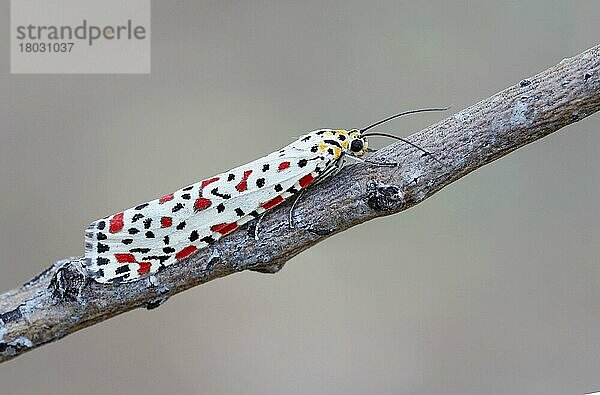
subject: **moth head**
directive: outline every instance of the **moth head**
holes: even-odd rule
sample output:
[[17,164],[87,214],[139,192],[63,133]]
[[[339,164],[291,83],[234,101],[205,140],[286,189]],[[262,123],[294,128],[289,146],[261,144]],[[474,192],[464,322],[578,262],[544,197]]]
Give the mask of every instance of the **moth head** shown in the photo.
[[366,137],[362,135],[361,130],[354,129],[347,132],[348,139],[349,141],[347,150],[350,155],[357,157],[362,157],[367,154],[368,146],[368,142]]

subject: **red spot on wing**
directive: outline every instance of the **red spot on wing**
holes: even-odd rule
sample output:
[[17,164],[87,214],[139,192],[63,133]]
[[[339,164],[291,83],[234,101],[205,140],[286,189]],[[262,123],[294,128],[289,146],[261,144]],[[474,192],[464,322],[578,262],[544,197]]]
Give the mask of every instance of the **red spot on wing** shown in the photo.
[[201,187],[203,188],[210,184],[211,183],[215,182],[215,181],[219,180],[219,177],[214,177],[209,179],[201,181]]
[[116,233],[120,231],[123,228],[124,224],[123,219],[124,213],[122,212],[117,214],[116,214],[111,218],[109,222],[110,222],[109,229],[110,233]]
[[170,227],[172,224],[172,218],[170,217],[162,217],[161,220],[161,227],[163,228]]
[[227,234],[236,229],[238,226],[236,222],[233,222],[233,223],[226,224],[228,223],[223,223],[212,226],[211,229],[213,232],[217,232],[223,235]]
[[172,193],[167,195],[166,195],[162,197],[159,199],[159,203],[162,204],[167,202],[173,200],[174,196]]
[[196,247],[192,245],[186,247],[180,251],[175,255],[176,259],[180,260],[190,255],[197,250],[197,247]]
[[138,262],[139,266],[138,273],[141,275],[145,274],[149,272],[151,267],[151,263],[149,262]]
[[279,196],[276,197],[266,202],[261,204],[261,208],[262,207],[266,210],[270,209],[283,202],[284,201],[283,197]]
[[247,190],[247,182],[248,178],[252,172],[252,170],[246,170],[248,171],[244,171],[243,177],[242,179],[235,187],[237,191],[242,192],[246,190]]
[[194,206],[197,211],[206,209],[206,208],[210,207],[212,203],[211,202],[210,200],[206,198],[200,197],[195,201]]
[[211,231],[216,232],[218,232],[224,227],[228,225],[226,223],[222,223],[220,224],[214,225],[211,227]]
[[306,176],[302,177],[299,181],[299,185],[303,188],[307,187],[314,179],[315,178],[311,175],[313,174],[307,174]]
[[290,162],[286,161],[285,162],[281,162],[278,167],[278,171],[282,171],[290,167]]
[[133,254],[125,253],[121,254],[118,253],[114,254],[114,255],[118,263],[134,263],[136,262],[135,258]]

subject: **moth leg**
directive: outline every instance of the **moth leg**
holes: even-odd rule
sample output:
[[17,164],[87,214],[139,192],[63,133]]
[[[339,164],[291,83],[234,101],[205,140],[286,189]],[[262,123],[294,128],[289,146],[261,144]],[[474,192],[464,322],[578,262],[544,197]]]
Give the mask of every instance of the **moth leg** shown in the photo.
[[304,193],[306,189],[302,189],[296,196],[292,204],[288,214],[289,218],[289,226],[292,230],[293,229],[295,228],[294,217],[294,211],[299,200]]
[[[301,197],[305,190],[306,189],[302,189],[298,194],[294,200],[290,209],[289,214],[289,225],[291,229],[295,229],[295,223],[293,215],[297,203]],[[320,229],[308,228],[304,228],[304,230],[306,230],[312,233],[320,235],[327,235],[331,234],[334,230],[335,229]]]
[[256,222],[254,229],[254,238],[257,242],[259,238],[259,227],[261,222],[267,213],[269,211],[265,211],[259,216]]
[[[333,166],[327,169],[316,178],[311,185],[317,185],[322,182],[338,173],[341,169],[343,165],[343,159],[336,162]],[[294,211],[296,207],[299,200],[306,190],[307,189],[301,189],[299,193],[296,196],[293,202],[289,212],[289,226],[292,230],[295,228]]]
[[[317,185],[322,182],[334,176],[340,171],[343,166],[343,159],[337,161],[333,166],[327,169],[316,178],[311,185]],[[293,202],[289,212],[289,226],[291,229],[295,229],[294,212],[298,202],[306,190],[307,189],[301,189],[299,193],[296,196]]]

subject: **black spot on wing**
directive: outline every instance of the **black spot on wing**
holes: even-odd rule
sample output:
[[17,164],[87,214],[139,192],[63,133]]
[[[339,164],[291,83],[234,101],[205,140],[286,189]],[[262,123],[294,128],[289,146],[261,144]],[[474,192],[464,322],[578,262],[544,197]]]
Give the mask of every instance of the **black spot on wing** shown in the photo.
[[256,180],[256,183],[257,187],[262,188],[265,184],[265,180],[264,178],[260,178]]
[[150,250],[150,248],[132,248],[134,249],[130,249],[129,252],[134,253],[140,253],[144,254],[149,252]]
[[171,247],[164,247],[163,250],[164,253],[171,254],[175,252],[175,249]]
[[218,187],[211,189],[211,194],[218,197],[222,197],[221,198],[226,200],[231,198],[231,195],[227,194],[222,194],[218,192]]
[[121,276],[111,278],[109,281],[113,283],[120,283],[122,282],[129,277],[130,277],[130,273],[126,273]]
[[281,184],[276,184],[274,188],[275,191],[277,192],[281,192],[283,190],[283,186],[282,188]]
[[144,203],[144,204],[139,205],[135,207],[135,210],[141,210],[149,205],[148,203]]
[[170,239],[168,235],[166,236],[164,236],[163,241],[165,245],[168,245],[170,243]]
[[208,244],[212,244],[216,241],[215,240],[212,236],[208,236],[204,237],[200,240]]
[[132,243],[133,241],[133,239],[123,239],[121,242],[126,245],[128,245]]
[[185,207],[182,203],[178,202],[180,203],[178,203],[172,208],[172,212],[174,213],[179,211]]
[[166,255],[158,256],[160,255],[155,255],[153,256],[145,256],[141,259],[144,261],[153,260],[158,260],[162,265],[162,263],[170,258],[170,256]]
[[132,222],[135,222],[144,217],[144,215],[140,213],[135,214],[132,218]]
[[187,222],[183,221],[179,223],[176,228],[178,230],[183,230],[185,228],[186,224],[186,223]]
[[130,271],[129,265],[127,264],[119,267],[115,270],[115,274],[121,274],[126,273]]
[[96,228],[100,230],[103,230],[105,228],[106,224],[104,221],[99,221],[97,224]]
[[152,219],[153,218],[148,218],[144,220],[144,227],[145,229],[149,229],[151,227]]
[[192,189],[193,189],[194,185],[189,185],[191,186],[188,186],[182,189],[184,191],[188,191]]
[[96,234],[98,240],[106,240],[107,238],[106,234],[102,233],[103,232],[98,232],[97,235]]
[[220,204],[216,206],[216,208],[218,213],[222,213],[225,209],[225,207],[223,203],[220,203]]
[[139,230],[135,228],[129,228],[128,231],[129,234],[134,235],[140,232],[139,231]]
[[187,194],[183,194],[181,197],[183,198],[181,199],[188,200],[192,197],[191,196],[189,193],[185,193]]
[[244,213],[242,209],[238,207],[238,208],[235,209],[235,213],[240,217],[244,216]]
[[260,213],[259,215],[258,212],[254,210],[255,211],[250,212],[249,215],[255,218],[259,218],[260,217]]
[[148,238],[154,238],[155,236],[153,232],[152,231],[148,231],[145,233],[145,237]]
[[100,243],[98,243],[97,246],[97,252],[100,253],[106,252],[110,249],[108,245]]
[[300,159],[302,160],[298,161],[298,166],[301,167],[301,168],[306,166],[308,162],[308,160],[306,159]]
[[267,162],[266,164],[264,164],[262,168],[262,172],[265,172],[269,170],[270,166]]
[[231,181],[235,179],[235,175],[232,173],[231,172],[228,176],[227,181]]
[[107,258],[102,257],[98,257],[97,260],[97,265],[100,266],[106,265],[110,263],[109,259]]
[[199,237],[197,230],[193,230],[190,234],[189,238],[190,242],[192,242],[196,241]]

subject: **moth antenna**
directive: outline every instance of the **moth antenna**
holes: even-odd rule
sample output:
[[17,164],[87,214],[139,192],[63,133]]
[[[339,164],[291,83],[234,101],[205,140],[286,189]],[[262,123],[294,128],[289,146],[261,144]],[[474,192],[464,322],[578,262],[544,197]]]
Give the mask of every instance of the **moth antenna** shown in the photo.
[[446,164],[437,158],[430,152],[415,144],[401,137],[386,133],[380,132],[373,132],[371,133],[367,133],[362,135],[366,137],[371,136],[375,136],[386,137],[398,140],[403,142],[421,151],[430,156],[439,163],[444,166],[446,166]]
[[393,163],[377,162],[369,160],[364,160],[364,164],[365,163],[380,167],[399,167],[400,164],[398,163]]
[[371,164],[372,165],[382,167],[398,167],[400,163],[388,163],[372,161],[367,159],[362,159],[362,158],[350,155],[347,155],[347,157],[357,161],[361,163]]
[[412,114],[425,112],[444,111],[448,110],[450,107],[444,108],[428,108],[412,110],[407,111],[396,114],[383,119],[372,124],[364,128],[360,129],[360,132],[363,133],[368,130],[372,128],[402,116]]

